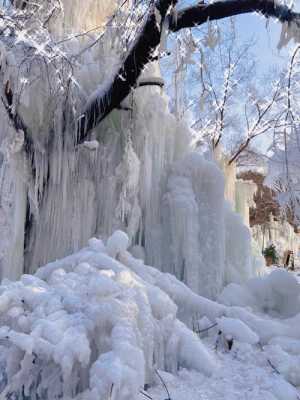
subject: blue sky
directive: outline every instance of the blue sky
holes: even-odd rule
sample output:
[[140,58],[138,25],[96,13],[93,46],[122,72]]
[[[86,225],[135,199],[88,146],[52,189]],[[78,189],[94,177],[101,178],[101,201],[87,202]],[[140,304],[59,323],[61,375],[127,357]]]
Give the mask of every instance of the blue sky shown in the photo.
[[[259,72],[266,73],[275,65],[281,65],[287,62],[287,59],[289,55],[290,48],[293,48],[295,44],[291,42],[288,48],[284,48],[279,52],[277,49],[277,45],[279,41],[281,30],[281,24],[271,19],[269,21],[268,29],[266,29],[266,19],[256,14],[247,14],[236,17],[237,31],[242,41],[252,38],[253,36],[256,40],[256,45],[254,51],[257,57]],[[300,0],[295,0],[294,4],[295,10],[300,11]]]
[[279,41],[281,29],[281,24],[278,23],[272,20],[269,21],[268,30],[266,27],[266,19],[254,14],[248,14],[236,17],[237,30],[242,42],[253,37],[256,41],[256,45],[253,51],[257,57],[257,65],[261,74],[271,70],[269,69],[275,65],[282,64],[287,61],[288,53],[288,49],[285,48],[278,52],[277,45]]

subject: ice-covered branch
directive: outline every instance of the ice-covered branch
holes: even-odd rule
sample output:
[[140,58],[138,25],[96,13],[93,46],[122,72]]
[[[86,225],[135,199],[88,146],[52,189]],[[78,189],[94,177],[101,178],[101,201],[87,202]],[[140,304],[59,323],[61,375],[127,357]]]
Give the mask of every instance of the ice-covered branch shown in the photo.
[[271,98],[265,105],[262,109],[257,102],[256,104],[257,110],[257,116],[253,123],[249,128],[246,136],[244,140],[240,143],[238,147],[232,155],[228,163],[229,165],[236,161],[240,156],[248,147],[253,140],[259,136],[267,132],[272,129],[277,122],[276,118],[273,118],[270,114],[275,105],[277,100],[280,93],[280,83],[279,81]]
[[286,6],[274,0],[231,0],[227,1],[219,1],[208,4],[198,4],[195,6],[188,7],[182,10],[178,11],[177,15],[171,17],[169,27],[171,31],[176,32],[183,28],[188,28],[200,25],[208,21],[216,20],[243,14],[256,12],[260,13],[266,17],[271,17],[276,18],[283,23],[295,21],[300,25],[300,16],[298,13],[294,12]]
[[239,0],[219,1],[209,4],[199,4],[174,12],[168,12],[176,7],[176,0],[158,0],[150,9],[142,29],[133,45],[127,54],[123,63],[114,76],[106,89],[99,90],[86,107],[78,121],[78,143],[82,142],[95,127],[113,110],[118,107],[123,100],[127,97],[131,90],[135,85],[141,73],[145,67],[153,58],[161,40],[163,22],[168,19],[169,31],[176,32],[183,28],[188,28],[205,23],[209,20],[215,20],[246,13],[258,12],[267,17],[272,17],[276,18],[283,23],[290,23],[295,22],[300,28],[300,15],[294,12],[288,7],[273,0]]

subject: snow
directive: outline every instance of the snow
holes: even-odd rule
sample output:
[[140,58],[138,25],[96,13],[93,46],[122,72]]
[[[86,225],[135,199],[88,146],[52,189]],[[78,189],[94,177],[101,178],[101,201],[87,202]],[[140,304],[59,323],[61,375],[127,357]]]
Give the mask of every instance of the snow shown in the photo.
[[[228,353],[219,352],[217,355],[219,367],[210,378],[193,371],[181,370],[177,377],[168,373],[160,372],[168,388],[172,400],[208,400],[212,399],[219,400],[227,399],[234,400],[297,400],[299,397],[297,390],[280,376],[273,371],[267,361],[264,353],[248,345],[241,345],[232,352]],[[148,392],[153,399],[161,399],[166,398],[166,393],[161,383],[157,380],[155,387]]]
[[267,313],[274,316],[279,315],[290,317],[295,315],[300,310],[300,288],[296,278],[293,275],[282,269],[277,268],[270,273],[258,278],[251,279],[244,285],[231,284],[227,286],[219,297],[219,301],[229,306],[236,306],[240,305],[244,307],[250,307],[253,311]]
[[117,231],[113,233],[113,235],[108,239],[107,244],[107,251],[110,256],[114,258],[120,253],[126,251],[129,245],[129,239],[127,235],[123,232],[121,231]]
[[279,345],[285,352],[290,353],[297,355],[300,355],[300,342],[299,340],[295,340],[285,337],[280,337],[280,336],[270,340],[269,344],[272,345]]
[[255,344],[259,343],[259,338],[256,333],[251,330],[246,324],[239,320],[230,318],[223,317],[217,319],[218,326],[227,339],[230,338],[238,341],[242,343]]
[[296,355],[292,355],[286,352],[278,345],[269,345],[265,346],[265,350],[268,357],[271,362],[276,368],[281,375],[294,386],[300,386],[300,357]]

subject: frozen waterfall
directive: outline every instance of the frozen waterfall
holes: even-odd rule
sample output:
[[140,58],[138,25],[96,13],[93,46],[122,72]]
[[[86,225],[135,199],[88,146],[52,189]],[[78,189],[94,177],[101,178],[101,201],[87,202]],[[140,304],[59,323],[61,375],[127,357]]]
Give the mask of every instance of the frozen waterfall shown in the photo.
[[[17,49],[8,45],[1,48],[1,70],[0,77],[3,89],[7,83],[18,93],[18,111],[27,127],[32,145],[29,154],[25,152],[24,133],[12,127],[2,102],[0,108],[2,124],[0,132],[1,150],[0,225],[1,239],[0,254],[1,278],[18,279],[22,273],[33,273],[39,266],[72,253],[85,245],[90,237],[108,238],[117,228],[126,231],[130,239],[132,249],[145,257],[147,263],[172,274],[186,283],[196,292],[214,299],[226,283],[243,281],[253,273],[251,263],[251,240],[248,228],[243,225],[242,218],[232,212],[224,197],[224,177],[216,162],[190,150],[190,131],[183,121],[178,121],[168,108],[168,99],[159,87],[137,87],[126,100],[125,109],[114,111],[94,132],[90,142],[74,147],[74,128],[72,122],[100,82],[107,83],[113,67],[119,65],[118,50],[113,33],[108,30],[105,40],[87,50],[87,43],[78,39],[67,41],[64,50],[67,54],[77,55],[77,61],[72,71],[73,76],[60,76],[52,65],[47,69],[38,62],[28,67],[23,61],[21,44]],[[76,9],[67,8],[70,2],[65,0],[65,21],[80,24]],[[159,78],[157,65],[152,65],[145,73],[146,77]],[[101,7],[99,0],[99,15],[111,11]],[[87,19],[95,15],[89,8]],[[67,92],[61,89],[67,85]]]

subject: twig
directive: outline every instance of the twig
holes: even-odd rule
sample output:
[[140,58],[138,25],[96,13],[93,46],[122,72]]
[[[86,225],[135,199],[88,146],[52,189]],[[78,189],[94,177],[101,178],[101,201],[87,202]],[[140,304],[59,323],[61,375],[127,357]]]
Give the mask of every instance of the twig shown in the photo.
[[140,390],[140,394],[142,394],[142,395],[150,400],[154,400],[153,399],[151,396],[144,392],[145,391]]
[[267,361],[268,363],[275,372],[279,375],[281,375],[281,373],[279,371],[270,360],[270,359],[267,358]]
[[167,386],[163,379],[159,373],[158,370],[155,370],[155,371],[163,385],[166,391],[168,398],[165,400],[171,400],[170,394],[168,390]]
[[206,332],[215,327],[219,324],[218,323],[214,323],[214,324],[208,327],[201,330],[194,331],[196,332],[194,333],[200,334]]
[[112,399],[112,395],[114,386],[114,384],[111,385],[110,396],[110,400]]
[[[279,375],[281,375],[280,371],[278,370],[270,360],[271,359],[267,358],[267,361],[271,368]],[[264,349],[261,343],[259,342],[258,344],[261,351],[264,352]]]

